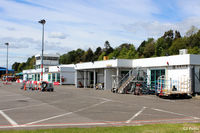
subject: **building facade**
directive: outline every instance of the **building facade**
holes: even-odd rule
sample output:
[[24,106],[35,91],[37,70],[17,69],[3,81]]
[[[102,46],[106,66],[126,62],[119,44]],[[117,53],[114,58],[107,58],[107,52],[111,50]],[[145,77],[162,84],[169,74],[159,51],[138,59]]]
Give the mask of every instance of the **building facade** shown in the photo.
[[172,90],[173,87],[177,90],[180,90],[186,93],[194,93],[192,92],[199,93],[200,91],[200,55],[183,54],[181,55],[167,56],[161,57],[149,58],[129,60],[125,59],[120,59],[100,61],[93,62],[81,63],[75,65],[75,83],[76,87],[91,87],[95,88],[98,83],[102,83],[105,89],[111,89],[116,86],[118,86],[123,77],[133,69],[137,70],[138,69],[143,69],[146,74],[147,86],[158,89],[162,89],[168,91]]
[[[44,61],[43,76],[43,81],[52,82],[50,83],[57,82],[61,84],[74,84],[74,77],[75,73],[74,66],[73,64],[67,65],[59,65],[59,55],[48,54],[44,54],[43,63]],[[42,69],[40,68],[41,66],[41,55],[36,55],[36,62],[35,69],[23,70],[23,80],[28,81],[41,81],[41,73]]]

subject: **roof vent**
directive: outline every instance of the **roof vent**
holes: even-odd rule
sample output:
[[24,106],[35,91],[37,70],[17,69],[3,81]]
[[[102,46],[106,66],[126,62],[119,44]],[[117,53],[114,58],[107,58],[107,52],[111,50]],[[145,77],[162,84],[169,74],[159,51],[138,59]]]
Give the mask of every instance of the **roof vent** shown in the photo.
[[188,50],[186,49],[180,49],[179,51],[179,55],[181,55],[188,54]]

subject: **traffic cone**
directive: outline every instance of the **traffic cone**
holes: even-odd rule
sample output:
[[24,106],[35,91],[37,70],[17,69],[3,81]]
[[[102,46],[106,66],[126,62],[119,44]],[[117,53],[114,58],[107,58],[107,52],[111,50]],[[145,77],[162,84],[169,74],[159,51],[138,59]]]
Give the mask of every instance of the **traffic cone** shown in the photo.
[[35,81],[35,90],[37,90],[37,81]]
[[41,82],[39,82],[38,88],[41,92]]
[[26,92],[26,81],[24,85],[24,89]]

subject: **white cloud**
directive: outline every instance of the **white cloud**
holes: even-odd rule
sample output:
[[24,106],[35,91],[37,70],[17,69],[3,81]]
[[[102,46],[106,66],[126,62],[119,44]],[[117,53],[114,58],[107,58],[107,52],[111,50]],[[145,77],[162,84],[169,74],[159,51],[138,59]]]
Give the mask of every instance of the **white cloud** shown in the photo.
[[6,27],[6,29],[12,31],[17,30],[13,27]]
[[200,9],[200,1],[198,0],[177,0],[177,4],[179,7],[178,11],[179,9],[184,15],[188,17],[188,16],[191,17],[191,16],[194,17],[196,16],[197,18],[197,16],[200,17],[200,13],[199,15]]
[[165,22],[152,21],[148,21],[138,22],[126,25],[123,25],[124,29],[128,32],[132,32],[136,37],[142,39],[142,38],[146,39],[150,37],[154,37],[156,39],[164,34],[164,32],[170,30],[170,29],[175,30],[177,30],[181,32],[182,36],[186,35],[185,34],[190,28],[193,25],[199,28],[200,30],[199,22],[200,24],[200,17],[192,17],[187,19],[186,19],[180,22],[175,23]]
[[[159,4],[152,0],[100,0],[96,1],[92,0],[85,1],[79,0],[61,0],[57,1],[41,0],[26,0],[34,4],[26,4],[15,1],[0,0],[0,24],[0,43],[9,42],[11,43],[10,49],[12,53],[10,53],[14,61],[25,61],[25,59],[20,57],[24,56],[27,58],[41,51],[41,42],[42,26],[37,21],[44,18],[47,22],[45,25],[45,52],[52,53],[60,52],[61,54],[73,49],[81,48],[85,50],[90,47],[94,49],[99,46],[103,47],[104,42],[108,40],[114,48],[115,47],[125,42],[134,44],[137,46],[144,40],[151,36],[156,38],[162,35],[166,31],[170,29],[179,30],[183,35],[193,24],[199,28],[200,19],[199,17],[200,5],[198,0],[185,1],[179,0],[173,3],[178,5],[177,9],[180,13],[180,19],[177,21],[162,21],[162,19],[154,17],[154,14],[162,14]],[[5,54],[5,49],[0,45],[0,50],[1,54]],[[21,58],[14,58],[14,55]],[[0,56],[0,60],[4,57]]]
[[49,33],[49,36],[47,37],[52,38],[65,39],[66,39],[67,35],[61,32],[53,32]]

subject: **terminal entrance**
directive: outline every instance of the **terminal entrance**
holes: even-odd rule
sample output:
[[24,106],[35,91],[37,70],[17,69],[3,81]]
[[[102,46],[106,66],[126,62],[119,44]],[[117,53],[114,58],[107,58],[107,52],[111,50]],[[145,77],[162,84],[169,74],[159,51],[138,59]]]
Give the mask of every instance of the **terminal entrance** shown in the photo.
[[156,70],[151,70],[151,81],[150,86],[151,84],[151,89],[156,89],[157,91],[158,79],[159,77],[165,75],[165,69],[154,69]]

